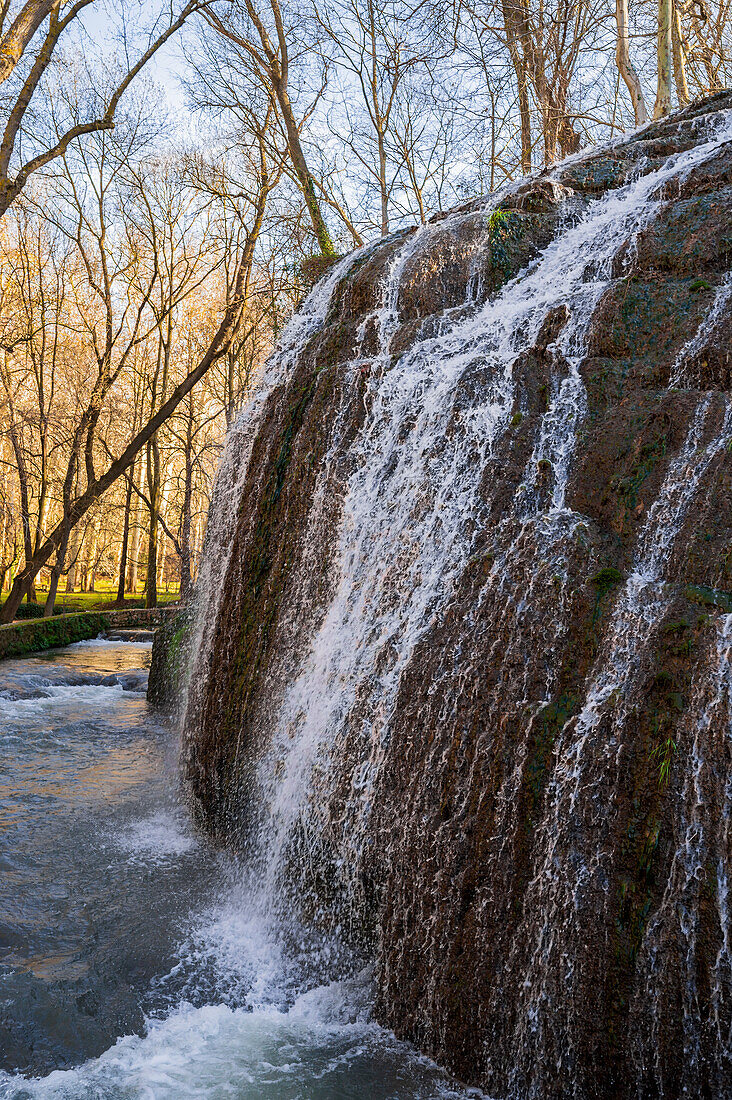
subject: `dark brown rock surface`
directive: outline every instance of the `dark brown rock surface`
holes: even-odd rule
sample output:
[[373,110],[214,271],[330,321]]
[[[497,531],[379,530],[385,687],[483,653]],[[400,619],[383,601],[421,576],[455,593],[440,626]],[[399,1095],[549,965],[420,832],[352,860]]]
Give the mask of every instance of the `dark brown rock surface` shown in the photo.
[[[461,1077],[495,1096],[516,1098],[732,1096],[732,970],[732,403],[732,94],[723,94],[498,196],[362,251],[340,270],[326,311],[263,400],[235,507],[234,537],[211,599],[213,624],[194,676],[186,729],[186,769],[197,816],[212,833],[281,865],[283,887],[323,923],[330,919],[377,956],[377,1012],[381,1020]],[[291,820],[280,806],[282,790],[301,791]]]

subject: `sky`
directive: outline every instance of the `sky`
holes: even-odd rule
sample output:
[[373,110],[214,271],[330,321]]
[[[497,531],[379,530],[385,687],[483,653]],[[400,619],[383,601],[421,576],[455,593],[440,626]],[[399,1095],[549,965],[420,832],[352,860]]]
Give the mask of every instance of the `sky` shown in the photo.
[[[182,36],[195,34],[195,26],[189,25],[179,32],[160,49],[146,66],[145,75],[163,89],[168,107],[180,125],[185,126],[190,120],[184,92],[179,75],[187,69],[181,46]],[[85,34],[103,51],[113,46],[115,32],[120,20],[112,15],[110,7],[119,10],[119,4],[110,5],[103,0],[97,0],[85,11],[82,21]],[[143,9],[151,7],[150,0],[140,0],[129,5],[132,10],[136,5]],[[141,43],[140,52],[145,48]]]

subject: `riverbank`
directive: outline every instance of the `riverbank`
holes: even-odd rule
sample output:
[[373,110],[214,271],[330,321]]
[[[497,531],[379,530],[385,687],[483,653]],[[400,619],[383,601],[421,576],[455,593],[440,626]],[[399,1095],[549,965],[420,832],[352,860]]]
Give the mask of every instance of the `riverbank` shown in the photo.
[[178,608],[169,606],[151,609],[131,608],[98,612],[82,612],[56,616],[46,619],[34,619],[0,626],[0,659],[19,656],[89,639],[116,629],[155,629],[177,613]]

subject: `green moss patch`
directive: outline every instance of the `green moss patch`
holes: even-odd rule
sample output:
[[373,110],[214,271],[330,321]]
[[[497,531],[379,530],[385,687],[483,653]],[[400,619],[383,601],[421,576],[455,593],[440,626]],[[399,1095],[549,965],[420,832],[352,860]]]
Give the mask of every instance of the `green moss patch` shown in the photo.
[[597,589],[599,594],[603,595],[618,585],[622,584],[625,578],[623,574],[616,568],[611,566],[607,566],[602,568],[590,578],[590,583]]
[[684,590],[685,597],[691,602],[704,607],[715,607],[727,613],[732,612],[732,593],[725,592],[711,587],[699,585],[688,585]]
[[99,613],[82,613],[78,614],[56,616],[46,619],[34,619],[27,622],[0,627],[0,657],[13,657],[70,644],[77,641],[90,639],[110,629],[112,624],[109,616]]

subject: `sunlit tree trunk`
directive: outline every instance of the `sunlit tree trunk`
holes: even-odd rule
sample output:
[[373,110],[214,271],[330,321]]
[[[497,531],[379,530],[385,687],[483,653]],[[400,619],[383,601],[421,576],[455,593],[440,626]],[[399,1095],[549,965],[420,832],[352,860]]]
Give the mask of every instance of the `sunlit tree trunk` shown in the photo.
[[617,28],[616,51],[616,59],[618,70],[628,90],[633,107],[636,125],[640,126],[648,120],[648,114],[639,77],[630,57],[629,42],[629,31],[628,0],[616,0],[616,18]]
[[77,525],[72,530],[69,542],[69,550],[70,566],[67,575],[65,590],[67,594],[74,593],[76,584],[78,565],[78,559],[81,547],[82,535],[81,527]]
[[[139,495],[136,492],[132,522],[132,533],[126,590],[134,596],[137,590],[138,582],[140,548],[142,528],[142,512],[143,504]],[[139,461],[135,463],[131,472],[134,484],[138,489],[145,477],[144,454]]]
[[48,618],[53,615],[58,586],[61,575],[63,571],[69,539],[69,532],[66,532],[62,537],[51,572],[50,577],[49,589],[44,607],[44,618]]
[[130,528],[132,497],[133,490],[132,485],[134,469],[127,472],[122,542],[120,553],[116,602],[120,604],[124,602]]
[[672,38],[673,4],[672,0],[659,0],[658,11],[657,56],[657,70],[658,74],[657,93],[654,111],[654,119],[667,116],[672,109],[671,92]]
[[334,257],[336,253],[331,236],[323,216],[316,196],[314,182],[309,170],[303,150],[299,132],[286,88],[280,78],[274,81],[275,91],[285,125],[290,156],[308,211],[318,245],[323,256]]
[[676,1],[672,0],[673,6],[672,39],[675,84],[678,102],[680,107],[686,106],[690,101],[690,97],[686,73],[686,53],[679,10]]
[[148,444],[147,451],[147,479],[149,510],[148,548],[145,594],[145,607],[150,608],[157,607],[157,587],[158,547],[160,504],[160,456],[157,441],[154,437]]
[[89,592],[94,592],[95,564],[95,560],[97,551],[99,528],[98,520],[94,519],[92,523],[92,528],[91,537],[88,544],[87,553],[85,557],[82,584],[82,591],[86,593]]

